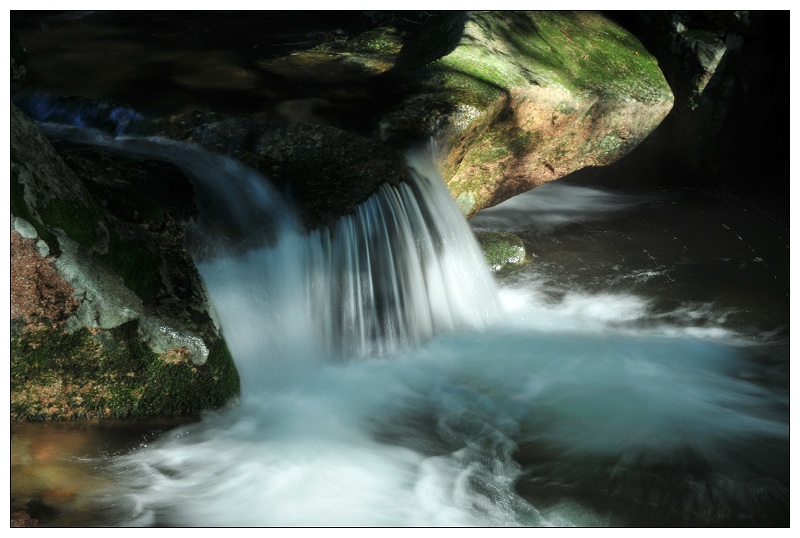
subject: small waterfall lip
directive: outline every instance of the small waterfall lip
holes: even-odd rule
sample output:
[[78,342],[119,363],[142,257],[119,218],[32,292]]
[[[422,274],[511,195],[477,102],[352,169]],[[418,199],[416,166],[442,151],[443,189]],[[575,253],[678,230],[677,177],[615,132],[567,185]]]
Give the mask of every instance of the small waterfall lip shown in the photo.
[[[204,258],[245,251],[263,244],[273,244],[282,229],[299,228],[300,224],[289,203],[267,178],[248,166],[230,157],[214,153],[193,144],[157,136],[143,136],[111,133],[102,129],[52,122],[39,122],[39,127],[51,141],[70,147],[100,148],[138,159],[147,159],[168,162],[181,168],[193,183],[200,215],[193,227],[187,232],[186,245],[196,262]],[[207,174],[208,169],[217,173],[212,177]],[[220,188],[220,184],[228,184],[230,189]]]

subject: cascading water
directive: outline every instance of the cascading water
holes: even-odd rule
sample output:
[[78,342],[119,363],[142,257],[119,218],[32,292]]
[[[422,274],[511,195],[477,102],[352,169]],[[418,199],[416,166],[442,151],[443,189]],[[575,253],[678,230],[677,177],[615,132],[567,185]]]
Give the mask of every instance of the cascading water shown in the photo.
[[428,156],[422,151],[409,156],[410,182],[394,187],[385,184],[352,215],[342,217],[334,227],[305,232],[293,210],[263,176],[235,160],[172,141],[131,137],[112,138],[99,132],[45,124],[44,130],[52,137],[88,145],[100,146],[127,154],[167,160],[182,168],[195,184],[201,216],[189,234],[190,249],[213,302],[242,379],[245,396],[259,395],[272,378],[283,384],[282,370],[291,370],[311,357],[325,360],[387,355],[421,344],[439,333],[487,326],[498,319],[501,309],[495,284],[485,267],[480,249]]
[[[706,258],[691,254],[695,229],[681,230],[655,210],[672,210],[668,197],[617,197],[598,191],[552,185],[536,189],[537,213],[517,200],[479,215],[473,225],[507,228],[539,246],[536,262],[501,278],[499,294],[470,232],[430,161],[420,154],[408,158],[413,180],[397,188],[386,186],[332,228],[305,233],[283,201],[258,174],[229,159],[165,141],[120,139],[103,142],[116,150],[170,160],[190,174],[200,195],[201,218],[192,238],[197,264],[212,298],[243,383],[243,399],[238,408],[207,414],[200,423],[178,428],[128,454],[100,462],[115,484],[105,498],[109,525],[274,526],[737,525],[783,525],[788,523],[788,362],[781,320],[752,322],[760,303],[715,303],[688,284],[705,270]],[[659,255],[647,230],[681,245]],[[711,258],[730,266],[730,257],[719,240]],[[643,213],[652,218],[645,231],[636,226]],[[747,260],[746,271],[762,270],[762,264]],[[744,287],[729,279],[731,290]]]

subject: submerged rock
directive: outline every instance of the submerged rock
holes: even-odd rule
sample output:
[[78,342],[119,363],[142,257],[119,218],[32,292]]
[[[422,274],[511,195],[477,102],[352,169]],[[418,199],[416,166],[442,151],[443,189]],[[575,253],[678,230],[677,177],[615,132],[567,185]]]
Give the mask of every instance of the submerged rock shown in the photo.
[[480,245],[488,265],[491,271],[496,272],[501,270],[509,266],[520,265],[525,261],[526,255],[526,251],[522,239],[512,234],[504,232],[476,232],[476,237]]
[[163,163],[140,161],[96,151],[63,150],[59,155],[31,120],[12,104],[11,127],[11,201],[14,230],[12,234],[12,319],[11,358],[12,418],[33,420],[159,414],[183,414],[221,406],[238,394],[239,380],[231,358],[209,312],[210,306],[197,272],[181,241],[195,214],[190,181],[176,168]]
[[387,142],[435,137],[443,148],[443,175],[454,198],[469,218],[482,208],[493,206],[515,195],[586,166],[610,164],[636,147],[663,119],[672,108],[673,96],[656,62],[638,40],[616,24],[595,13],[541,12],[473,12],[444,14],[430,21],[411,39],[406,40],[394,75],[408,90],[408,96],[380,122],[380,137]]

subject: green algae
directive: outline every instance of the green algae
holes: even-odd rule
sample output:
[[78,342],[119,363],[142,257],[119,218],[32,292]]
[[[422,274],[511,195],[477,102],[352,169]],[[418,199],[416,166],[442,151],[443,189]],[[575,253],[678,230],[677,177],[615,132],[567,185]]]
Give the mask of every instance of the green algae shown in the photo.
[[395,55],[399,54],[403,46],[400,34],[394,27],[380,27],[365,32],[355,37],[347,43],[347,48],[352,51],[373,54],[384,54]]
[[71,200],[69,201],[55,198],[48,201],[46,206],[40,209],[39,213],[43,221],[49,226],[59,228],[71,239],[80,244],[87,247],[93,246],[98,241],[97,225],[105,219],[101,210],[91,202],[81,205]]
[[10,195],[11,213],[16,217],[22,218],[33,226],[37,233],[38,237],[45,241],[49,248],[50,252],[58,252],[59,248],[58,242],[55,236],[41,223],[39,219],[33,216],[24,198],[24,186],[19,182],[18,175],[12,166],[12,172],[10,178]]

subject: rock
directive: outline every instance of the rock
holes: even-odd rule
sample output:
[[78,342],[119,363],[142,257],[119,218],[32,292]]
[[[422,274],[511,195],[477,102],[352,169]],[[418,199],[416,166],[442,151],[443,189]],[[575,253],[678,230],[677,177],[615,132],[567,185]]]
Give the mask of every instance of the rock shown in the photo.
[[454,198],[469,218],[482,208],[493,206],[515,195],[586,166],[610,164],[635,148],[664,118],[672,107],[673,97],[656,61],[636,38],[611,21],[596,13],[538,12],[473,12],[443,14],[428,22],[415,36],[407,38],[393,75],[407,88],[408,96],[381,121],[379,137],[384,141],[397,143],[434,137],[444,149],[443,175]]
[[10,32],[11,50],[11,80],[13,84],[24,80],[27,74],[28,57],[27,52],[20,42],[15,32],[13,30]]
[[[137,160],[97,151],[62,150],[59,155],[33,122],[12,105],[11,202],[15,225],[29,237],[12,231],[12,320],[14,328],[11,341],[12,419],[35,420],[159,414],[184,414],[219,407],[238,395],[239,381],[233,362],[210,314],[211,308],[198,273],[181,242],[196,213],[190,181],[176,167],[163,163]],[[48,248],[37,248],[36,238]]]
[[362,82],[368,78],[384,73],[394,67],[397,56],[403,44],[397,30],[391,26],[369,30],[350,40],[345,35],[332,35],[330,39],[310,49],[294,52],[287,56],[260,61],[258,66],[267,71],[281,76],[294,83],[329,84],[350,86]]
[[407,166],[402,154],[383,144],[331,126],[298,122],[286,123],[208,113],[195,113],[152,122],[144,127],[144,132],[182,141],[192,142],[213,151],[229,155],[259,171],[275,184],[296,207],[305,225],[310,229],[335,223],[341,216],[354,212],[356,205],[370,197],[383,182],[395,185],[408,177]]
[[[779,198],[785,215],[776,214],[788,223],[788,200],[784,195],[789,184],[789,117],[787,110],[789,99],[789,17],[786,11],[649,11],[621,16],[621,22],[638,35],[657,58],[675,95],[675,108],[659,130],[664,142],[648,159],[664,162],[664,184],[682,182],[695,188],[708,188],[745,197],[752,202],[769,195]],[[753,180],[759,178],[757,189],[753,189]]]
[[513,265],[520,265],[525,261],[526,255],[526,251],[522,239],[510,233],[502,232],[476,232],[476,236],[491,271],[496,272]]
[[12,217],[13,221],[12,228],[20,235],[25,238],[33,239],[38,237],[36,229],[28,222],[21,218],[14,218]]

